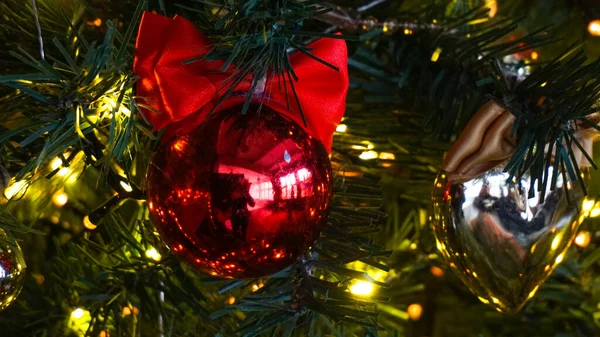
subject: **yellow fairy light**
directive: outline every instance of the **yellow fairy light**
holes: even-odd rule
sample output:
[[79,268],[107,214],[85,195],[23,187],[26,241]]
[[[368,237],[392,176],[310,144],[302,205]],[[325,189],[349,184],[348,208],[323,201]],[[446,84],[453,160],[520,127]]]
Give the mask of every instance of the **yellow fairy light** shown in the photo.
[[252,291],[254,292],[258,290],[264,286],[264,284],[262,283],[256,283],[252,284]]
[[410,319],[414,321],[415,321],[419,320],[422,315],[423,309],[421,305],[416,303],[414,304],[409,305],[407,311]]
[[58,157],[57,157],[53,159],[50,165],[51,170],[53,170],[53,171],[61,167],[62,163],[62,160]]
[[58,192],[54,194],[52,200],[55,205],[59,207],[61,207],[65,205],[68,201],[68,196],[66,193],[62,192]]
[[481,302],[485,304],[489,304],[490,302],[490,301],[482,297],[478,297],[478,298]]
[[597,207],[594,207],[591,211],[589,215],[591,217],[596,217],[600,216],[600,207],[596,206]]
[[85,315],[85,311],[81,308],[77,308],[71,312],[71,318],[76,319],[81,319]]
[[159,252],[153,247],[150,248],[150,249],[146,251],[146,256],[158,262],[159,261],[161,260],[161,256]]
[[555,263],[558,264],[559,264],[563,261],[564,257],[564,253],[560,254],[555,260]]
[[596,20],[591,21],[588,26],[588,32],[593,36],[600,36],[600,19],[596,19]]
[[126,192],[130,192],[133,191],[132,187],[125,181],[120,181],[120,184],[122,187]]
[[405,29],[404,32],[405,35],[409,35],[410,34],[410,30],[409,29]]
[[442,49],[438,47],[434,52],[431,57],[431,61],[433,62],[437,62],[439,58],[442,51]]
[[88,215],[86,215],[83,220],[83,223],[84,227],[90,230],[93,230],[97,228],[97,226],[91,222]]
[[376,151],[372,151],[366,151],[362,152],[359,158],[363,160],[369,160],[378,158],[378,154]]
[[235,297],[231,296],[228,300],[228,302],[226,302],[230,305],[233,305],[234,304],[236,300]]
[[591,241],[591,237],[590,233],[586,231],[581,231],[577,236],[574,242],[575,242],[576,245],[583,248],[589,245],[590,241]]
[[386,160],[395,160],[395,155],[393,153],[385,152],[381,152],[379,155],[379,159]]
[[123,307],[122,314],[123,316],[127,316],[131,315],[132,311],[131,310],[128,306],[124,306],[126,307]]
[[99,335],[99,337],[110,337],[109,331],[107,330],[102,330]]
[[7,199],[11,199],[17,195],[17,194],[21,194],[21,195],[25,193],[28,187],[28,185],[26,181],[22,180],[15,182],[11,184],[5,189],[4,194]]
[[539,54],[535,51],[534,50],[531,54],[531,59],[533,60],[537,60],[539,58]]
[[58,157],[54,158],[50,164],[50,167],[52,171],[59,169],[57,173],[57,175],[62,177],[66,176],[69,172],[69,168],[67,167],[61,167],[63,163],[61,159]]
[[352,294],[360,296],[367,296],[371,294],[373,292],[374,288],[373,283],[365,281],[359,280],[349,287],[349,290]]
[[336,127],[336,132],[338,132],[342,133],[346,132],[347,129],[347,125],[343,124],[341,124]]
[[588,199],[586,198],[583,203],[582,208],[583,212],[587,212],[591,211],[596,203],[596,201],[592,199]]

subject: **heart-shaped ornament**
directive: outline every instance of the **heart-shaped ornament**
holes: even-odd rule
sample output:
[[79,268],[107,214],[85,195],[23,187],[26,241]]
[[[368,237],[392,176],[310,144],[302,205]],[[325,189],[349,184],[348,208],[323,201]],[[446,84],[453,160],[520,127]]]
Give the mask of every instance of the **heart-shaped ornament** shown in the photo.
[[501,312],[516,313],[533,297],[540,286],[564,258],[565,253],[572,241],[583,218],[580,213],[584,195],[579,183],[571,184],[558,175],[555,190],[550,190],[551,181],[547,181],[548,189],[543,193],[534,183],[535,195],[530,199],[530,177],[508,181],[509,175],[500,169],[492,169],[476,178],[466,181],[451,181],[444,172],[439,174],[434,184],[433,197],[433,214],[434,230],[439,250],[462,281],[483,302],[492,306]]

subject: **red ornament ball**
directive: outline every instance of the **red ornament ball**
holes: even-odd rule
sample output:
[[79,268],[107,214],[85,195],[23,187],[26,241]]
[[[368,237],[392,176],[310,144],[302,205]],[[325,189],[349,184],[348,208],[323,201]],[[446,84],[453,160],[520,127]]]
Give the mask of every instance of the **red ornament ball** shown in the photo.
[[222,112],[216,117],[209,119],[190,132],[181,127],[167,131],[151,161],[148,171],[148,207],[159,232],[171,249],[195,267],[212,275],[229,278],[253,278],[272,274],[292,264],[317,238],[325,223],[332,197],[332,183],[331,166],[326,149],[321,142],[311,137],[301,127],[264,106],[252,105],[246,115],[241,115],[241,105]]

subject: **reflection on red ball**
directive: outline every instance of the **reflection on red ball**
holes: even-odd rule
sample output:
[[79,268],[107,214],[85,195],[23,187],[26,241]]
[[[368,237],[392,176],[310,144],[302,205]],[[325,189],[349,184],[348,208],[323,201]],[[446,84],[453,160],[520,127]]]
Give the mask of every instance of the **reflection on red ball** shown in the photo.
[[298,125],[263,106],[257,115],[258,106],[252,106],[247,115],[241,115],[240,106],[223,112],[217,117],[209,119],[191,132],[168,130],[153,158],[148,170],[148,203],[150,212],[160,234],[173,251],[185,258],[187,262],[212,275],[230,278],[249,278],[269,275],[290,265],[315,241],[324,225],[331,201],[332,189],[331,166],[323,144],[311,137]]

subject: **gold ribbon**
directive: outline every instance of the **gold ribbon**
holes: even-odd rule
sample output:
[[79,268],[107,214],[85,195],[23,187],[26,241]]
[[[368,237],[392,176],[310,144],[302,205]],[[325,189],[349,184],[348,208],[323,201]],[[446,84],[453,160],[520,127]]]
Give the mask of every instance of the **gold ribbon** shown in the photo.
[[[514,115],[491,99],[479,109],[453,144],[444,159],[442,167],[452,180],[470,180],[493,168],[502,167],[514,153],[516,145],[516,139],[510,135],[515,119]],[[574,135],[587,153],[591,155],[593,142],[598,138],[599,132],[591,127],[578,123],[578,130]],[[574,155],[580,167],[590,166],[582,151],[573,143]],[[600,122],[598,114],[589,119],[594,123]]]

